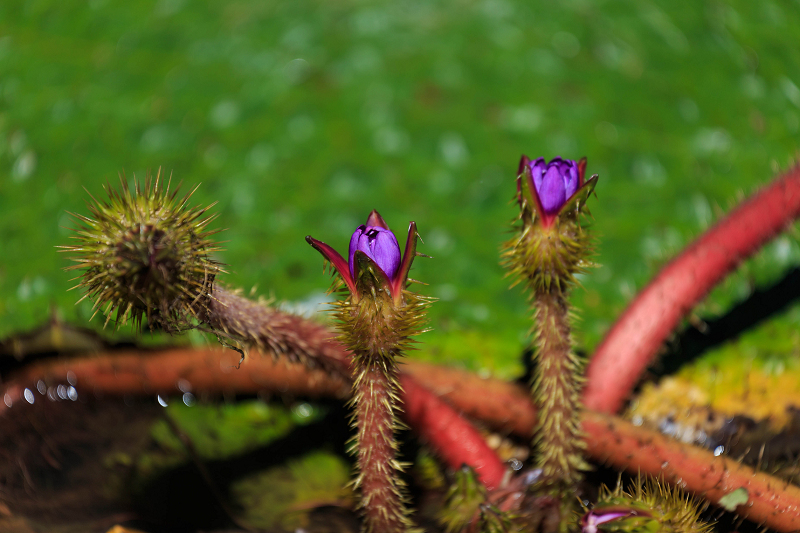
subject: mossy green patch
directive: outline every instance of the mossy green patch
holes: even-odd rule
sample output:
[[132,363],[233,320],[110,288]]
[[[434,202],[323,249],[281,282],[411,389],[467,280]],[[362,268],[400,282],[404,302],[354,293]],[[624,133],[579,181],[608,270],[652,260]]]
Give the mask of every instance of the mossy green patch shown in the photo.
[[239,481],[231,487],[231,493],[242,509],[241,518],[250,526],[260,528],[282,527],[291,530],[302,527],[307,524],[306,512],[317,506],[328,505],[339,505],[347,507],[353,505],[353,494],[346,485],[350,475],[350,465],[342,458],[327,451],[315,451]]

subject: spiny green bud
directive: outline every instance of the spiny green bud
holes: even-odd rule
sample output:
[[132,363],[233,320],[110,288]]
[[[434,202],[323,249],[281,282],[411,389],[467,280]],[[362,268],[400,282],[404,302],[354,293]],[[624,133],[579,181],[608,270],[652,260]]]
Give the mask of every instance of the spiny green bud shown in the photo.
[[444,505],[439,515],[439,521],[448,533],[456,533],[462,531],[469,523],[478,518],[480,506],[487,501],[487,495],[485,487],[481,484],[474,469],[464,466],[455,473],[455,479],[446,496]]
[[486,533],[505,533],[517,530],[512,521],[512,516],[498,509],[489,502],[486,489],[479,480],[474,469],[465,465],[455,473],[455,479],[446,496],[444,505],[438,516],[439,523],[444,527],[447,533],[455,533],[464,531]]
[[207,307],[217,273],[222,272],[222,265],[209,255],[220,249],[210,237],[219,231],[206,229],[215,216],[206,214],[211,207],[186,207],[196,188],[181,198],[177,196],[179,186],[170,192],[170,180],[164,188],[159,171],[154,180],[148,175],[143,184],[134,178],[134,188],[130,189],[124,176],[120,175],[121,191],[105,186],[108,200],[87,202],[91,217],[72,213],[80,224],[72,238],[79,242],[75,245],[59,247],[64,251],[73,254],[70,259],[77,262],[67,270],[83,270],[75,287],[83,289],[85,298],[93,299],[95,315],[100,310],[106,315],[105,326],[115,315],[118,326],[130,320],[139,330],[145,318],[151,330],[155,325],[172,333],[189,327]]
[[711,525],[699,520],[700,509],[697,502],[690,496],[685,494],[681,489],[650,479],[646,481],[640,479],[627,491],[623,490],[620,482],[614,491],[603,487],[597,504],[581,518],[582,533],[612,532],[627,533],[706,533],[712,530]]

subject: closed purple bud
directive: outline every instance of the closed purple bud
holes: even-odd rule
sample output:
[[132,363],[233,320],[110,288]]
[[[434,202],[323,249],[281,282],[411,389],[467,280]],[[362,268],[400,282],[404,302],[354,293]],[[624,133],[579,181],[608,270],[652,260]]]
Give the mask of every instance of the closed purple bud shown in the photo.
[[546,164],[543,157],[529,163],[535,189],[545,213],[550,214],[558,212],[572,195],[577,191],[579,184],[579,175],[578,164],[572,160],[566,160],[557,157]]
[[389,279],[393,279],[400,265],[401,259],[401,251],[395,235],[389,230],[380,227],[360,225],[352,236],[349,248],[349,263],[351,275],[355,275],[354,262],[355,251],[360,250],[373,260],[383,271]]

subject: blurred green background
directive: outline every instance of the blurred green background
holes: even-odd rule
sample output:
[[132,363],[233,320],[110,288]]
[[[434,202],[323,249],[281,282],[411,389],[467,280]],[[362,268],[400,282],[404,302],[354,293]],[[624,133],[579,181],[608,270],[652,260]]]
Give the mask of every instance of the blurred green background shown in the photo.
[[[430,284],[422,292],[438,297],[419,357],[455,363],[504,376],[516,375],[530,322],[523,293],[509,289],[497,254],[513,216],[514,175],[520,155],[589,159],[588,172],[601,174],[596,197],[590,201],[601,267],[588,274],[573,299],[582,311],[575,337],[590,351],[632,296],[671,255],[710,224],[743,193],[749,193],[787,165],[800,144],[800,1],[568,1],[556,3],[501,0],[399,2],[225,1],[160,0],[61,2],[37,0],[0,1],[0,337],[39,324],[56,305],[68,319],[85,322],[91,314],[90,304],[75,306],[66,259],[54,246],[69,243],[70,211],[86,214],[84,187],[95,196],[124,169],[128,178],[161,168],[188,189],[201,182],[195,202],[217,202],[218,227],[228,228],[221,260],[230,266],[225,282],[307,307],[323,299],[330,280],[322,274],[322,258],[303,241],[308,233],[344,251],[352,231],[376,207],[399,235],[416,220],[425,243],[419,249],[435,258],[417,260],[413,276]],[[703,311],[716,313],[800,261],[797,238],[784,235],[717,291]],[[788,329],[800,326],[797,308],[782,319]]]

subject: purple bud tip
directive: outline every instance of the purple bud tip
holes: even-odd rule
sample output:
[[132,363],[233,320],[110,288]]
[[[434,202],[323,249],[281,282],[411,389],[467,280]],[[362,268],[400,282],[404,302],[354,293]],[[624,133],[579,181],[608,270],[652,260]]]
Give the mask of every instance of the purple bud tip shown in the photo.
[[579,171],[578,164],[572,160],[565,160],[557,156],[547,164],[542,157],[528,163],[533,180],[533,184],[545,213],[550,214],[558,212],[572,195],[577,191],[579,183]]
[[597,533],[599,525],[615,520],[638,514],[634,511],[624,511],[602,512],[596,513],[595,511],[591,511],[583,517],[582,529],[583,533]]
[[359,250],[363,252],[369,257],[380,267],[391,281],[394,277],[401,263],[401,254],[398,242],[394,234],[389,230],[381,227],[361,225],[352,235],[349,247],[349,263],[351,274],[355,276],[354,261],[355,252]]

